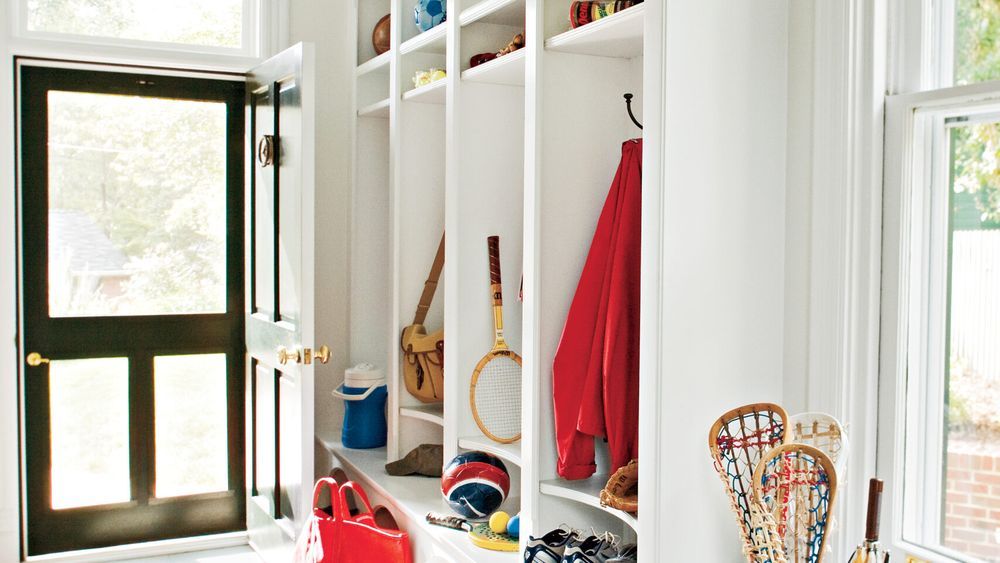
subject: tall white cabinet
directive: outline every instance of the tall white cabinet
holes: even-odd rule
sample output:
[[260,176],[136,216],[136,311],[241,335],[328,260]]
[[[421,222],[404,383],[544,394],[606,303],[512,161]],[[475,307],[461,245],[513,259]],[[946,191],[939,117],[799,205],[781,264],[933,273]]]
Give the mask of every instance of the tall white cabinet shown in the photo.
[[[447,511],[436,478],[387,477],[381,467],[422,443],[443,443],[446,461],[461,451],[482,450],[501,456],[513,479],[506,510],[522,513],[522,539],[564,524],[613,532],[639,544],[642,562],[697,560],[677,557],[677,543],[692,540],[670,532],[675,510],[661,492],[686,482],[711,506],[728,507],[708,459],[707,445],[676,458],[670,452],[671,437],[682,431],[704,442],[711,422],[734,398],[756,400],[757,387],[724,397],[677,396],[671,382],[679,378],[726,379],[709,368],[702,374],[672,372],[663,354],[665,334],[678,334],[678,322],[663,307],[678,297],[665,295],[668,280],[706,257],[671,253],[665,246],[667,212],[712,215],[712,209],[670,210],[674,195],[700,190],[724,207],[727,187],[721,183],[671,185],[668,146],[682,147],[685,131],[669,129],[668,92],[684,86],[671,83],[670,64],[685,68],[700,56],[668,42],[668,28],[684,25],[685,7],[668,26],[674,0],[651,0],[572,31],[567,20],[571,0],[448,0],[448,21],[421,34],[413,23],[413,0],[354,0],[351,15],[356,21],[357,66],[346,79],[353,80],[354,150],[351,259],[351,361],[376,363],[387,374],[389,435],[386,449],[351,451],[329,443],[335,463],[366,485],[373,497],[396,508],[398,520],[412,533],[417,561],[516,562],[521,554],[489,552],[472,547],[460,533],[426,526],[421,519],[428,510]],[[597,475],[585,481],[566,481],[557,477],[552,395],[552,361],[601,210],[620,159],[622,142],[644,136],[642,320],[640,446],[641,468],[640,517],[600,506],[598,494],[610,472],[605,445],[598,443]],[[507,340],[523,357],[522,440],[508,445],[492,442],[479,431],[468,407],[472,368],[493,342],[486,237],[500,235]],[[425,326],[445,329],[445,402],[426,406],[409,395],[402,384],[398,341],[401,328],[410,323],[443,230],[447,232],[445,271]],[[710,561],[739,560],[735,525],[711,510],[691,520],[716,528],[705,535],[725,557]],[[754,44],[782,42],[784,2],[771,2],[760,29],[740,31]],[[717,11],[719,28],[706,28],[699,48],[732,45],[724,1],[695,2]],[[735,88],[784,87],[784,62],[771,61],[758,76],[730,81]],[[777,179],[761,172],[784,165],[783,136],[756,167],[747,167],[748,181]],[[522,31],[527,36],[524,49],[470,69],[472,54],[499,50]],[[371,43],[372,29],[381,17],[392,12],[391,49],[377,57]],[[783,210],[784,179],[763,191],[757,205]],[[708,112],[695,139],[728,135],[728,126]],[[447,78],[416,89],[411,79],[416,69],[446,69]],[[711,236],[723,239],[758,229],[751,225],[717,225]],[[664,408],[679,402],[696,414],[679,427]],[[754,134],[738,130],[728,150],[754,149]],[[646,129],[640,131],[627,116],[623,94],[634,93],[633,110]],[[763,330],[780,329],[781,308],[761,319]],[[782,114],[784,98],[761,110],[761,119]],[[759,376],[781,382],[779,336],[773,375]],[[780,295],[781,264],[762,275],[774,281]],[[708,159],[714,152],[710,143],[690,149]],[[714,335],[690,334],[684,338],[709,341]],[[721,304],[708,301],[703,310],[716,312]],[[727,167],[725,155],[719,154],[714,166]],[[516,299],[523,274],[524,301]]]

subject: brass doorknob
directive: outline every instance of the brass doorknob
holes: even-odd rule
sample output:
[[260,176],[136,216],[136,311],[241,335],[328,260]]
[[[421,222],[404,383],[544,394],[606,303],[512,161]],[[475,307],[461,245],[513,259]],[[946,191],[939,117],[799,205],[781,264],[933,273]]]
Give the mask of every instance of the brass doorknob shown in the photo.
[[277,353],[278,360],[280,364],[285,365],[289,363],[298,363],[300,360],[300,353],[297,349],[293,350],[289,350],[284,347],[280,347]]
[[310,365],[312,358],[324,364],[328,363],[331,356],[329,346],[323,345],[314,351],[307,348],[305,350],[305,363]]
[[26,362],[29,366],[33,367],[37,367],[42,364],[46,364],[50,363],[50,359],[42,357],[40,353],[34,352],[30,352],[26,357]]

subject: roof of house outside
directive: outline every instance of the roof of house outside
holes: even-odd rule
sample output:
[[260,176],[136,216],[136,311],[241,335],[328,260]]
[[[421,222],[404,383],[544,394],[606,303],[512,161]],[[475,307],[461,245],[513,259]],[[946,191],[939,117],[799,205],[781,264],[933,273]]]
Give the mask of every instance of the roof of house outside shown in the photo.
[[127,273],[125,268],[128,258],[111,241],[95,222],[86,214],[77,210],[49,209],[49,249],[52,254],[49,262],[62,263],[68,259],[70,271],[75,274],[90,272],[108,275],[122,275]]

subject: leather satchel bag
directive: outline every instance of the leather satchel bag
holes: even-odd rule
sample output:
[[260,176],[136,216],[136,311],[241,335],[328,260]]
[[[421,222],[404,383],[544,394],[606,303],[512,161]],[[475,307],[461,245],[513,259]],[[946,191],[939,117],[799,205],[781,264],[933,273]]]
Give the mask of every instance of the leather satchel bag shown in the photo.
[[444,334],[442,329],[428,335],[423,324],[433,298],[444,263],[445,239],[443,235],[434,261],[417,308],[412,324],[404,328],[401,335],[400,344],[402,349],[403,377],[405,386],[408,392],[423,403],[438,403],[443,401],[444,394],[443,379],[444,347]]

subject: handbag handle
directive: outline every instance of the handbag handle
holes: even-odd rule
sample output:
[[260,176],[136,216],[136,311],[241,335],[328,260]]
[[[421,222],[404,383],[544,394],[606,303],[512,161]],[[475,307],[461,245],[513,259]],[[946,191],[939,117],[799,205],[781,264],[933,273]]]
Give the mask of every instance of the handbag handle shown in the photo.
[[431,270],[425,283],[424,289],[419,301],[412,325],[422,325],[425,319],[434,296],[444,263],[445,255],[445,235],[443,232],[439,245]]
[[346,490],[349,489],[354,492],[355,498],[361,501],[368,514],[374,514],[374,511],[366,494],[363,489],[356,483],[352,481],[348,481],[339,486],[337,501],[340,510],[342,514],[350,514],[347,502],[346,494]]
[[331,501],[331,509],[334,520],[341,520],[341,513],[337,498],[340,487],[336,480],[330,477],[320,477],[314,486],[312,506],[313,510],[317,508],[320,494],[324,486],[329,490]]
[[331,394],[336,397],[349,401],[362,401],[372,394],[379,386],[370,386],[364,393],[355,395],[353,394],[347,394],[342,391],[345,383],[341,383],[338,387],[331,391]]

